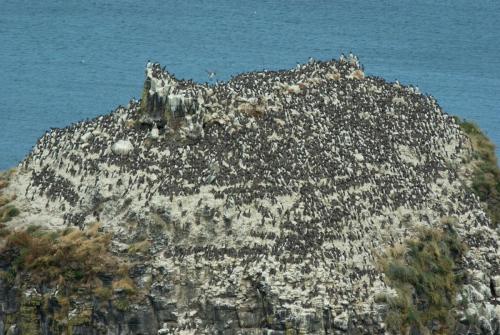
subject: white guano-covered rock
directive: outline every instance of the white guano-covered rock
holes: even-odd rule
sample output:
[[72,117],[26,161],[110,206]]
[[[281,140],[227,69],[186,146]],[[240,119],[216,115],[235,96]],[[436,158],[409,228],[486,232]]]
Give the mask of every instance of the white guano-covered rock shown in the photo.
[[334,327],[337,329],[344,330],[342,331],[347,331],[349,322],[349,317],[347,313],[342,313],[334,318]]
[[354,157],[356,160],[356,161],[360,162],[364,161],[364,159],[363,155],[359,153],[355,153],[354,156]]
[[492,277],[492,281],[494,292],[497,297],[500,297],[500,275],[499,275]]
[[119,141],[112,145],[111,149],[114,154],[121,155],[128,155],[134,148],[132,144],[129,140],[119,140]]
[[159,136],[159,131],[156,125],[157,124],[155,124],[152,129],[150,133],[150,137],[153,139],[157,139]]
[[402,97],[395,97],[392,99],[392,103],[396,105],[403,105],[407,106],[408,104],[404,98]]
[[84,134],[81,137],[81,141],[85,143],[90,141],[92,139],[93,135],[91,132],[88,132]]

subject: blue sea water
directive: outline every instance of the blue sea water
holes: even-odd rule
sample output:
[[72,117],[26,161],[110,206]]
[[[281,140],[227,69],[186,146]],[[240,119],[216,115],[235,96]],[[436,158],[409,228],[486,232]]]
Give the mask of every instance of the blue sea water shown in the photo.
[[51,127],[63,127],[73,122],[109,112],[120,104],[125,105],[132,96],[140,96],[147,59],[160,62],[178,77],[204,82],[208,80],[206,70],[216,71],[218,80],[225,80],[243,71],[289,68],[312,57],[323,60],[334,58],[351,50],[359,56],[368,74],[415,85],[436,98],[445,111],[477,122],[498,146],[500,141],[500,1],[496,0],[400,0],[396,1],[380,0],[288,0],[284,1],[194,0],[173,1],[165,0],[43,0],[0,0],[0,169],[12,168],[27,154],[38,138]]

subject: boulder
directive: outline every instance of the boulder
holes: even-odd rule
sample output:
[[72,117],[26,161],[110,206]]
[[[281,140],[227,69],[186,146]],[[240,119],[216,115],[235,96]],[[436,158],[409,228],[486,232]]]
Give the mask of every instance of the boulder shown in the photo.
[[132,144],[129,140],[120,140],[113,144],[111,148],[112,152],[118,155],[128,155],[134,148]]
[[342,313],[334,318],[334,328],[344,331],[346,331],[348,330],[349,318],[348,314],[346,313]]
[[500,275],[496,275],[498,276],[495,276],[491,279],[492,283],[493,292],[491,293],[494,293],[496,297],[500,297]]

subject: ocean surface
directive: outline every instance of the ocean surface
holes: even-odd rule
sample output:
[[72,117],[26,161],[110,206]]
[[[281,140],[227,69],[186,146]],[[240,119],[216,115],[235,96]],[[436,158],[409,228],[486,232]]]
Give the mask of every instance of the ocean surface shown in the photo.
[[143,85],[145,64],[149,60],[158,61],[178,77],[203,82],[208,81],[207,71],[216,71],[216,80],[225,80],[243,71],[289,68],[313,58],[327,60],[352,51],[358,55],[368,74],[415,85],[423,92],[433,95],[447,113],[458,115],[477,122],[500,147],[500,0],[411,0],[388,1],[384,0],[322,0],[250,1],[226,0],[222,1],[114,0],[0,0],[0,170],[17,165],[30,150],[40,136],[52,127],[63,127],[77,121],[109,112],[119,105],[126,105],[131,97],[139,97]]

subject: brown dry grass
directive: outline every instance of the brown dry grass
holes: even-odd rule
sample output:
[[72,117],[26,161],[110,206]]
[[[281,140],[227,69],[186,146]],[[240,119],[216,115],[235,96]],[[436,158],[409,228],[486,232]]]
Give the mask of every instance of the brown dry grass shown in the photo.
[[147,240],[142,240],[144,241],[137,242],[130,245],[127,251],[130,254],[135,254],[140,253],[138,254],[143,254],[147,252],[151,246],[151,242]]
[[[3,236],[4,243],[0,247],[0,255],[5,266],[4,271],[0,271],[0,276],[6,285],[16,286],[22,290],[33,288],[43,291],[55,292],[58,304],[51,312],[48,307],[48,296],[43,297],[46,301],[41,308],[45,314],[52,314],[61,329],[72,330],[71,326],[80,322],[85,323],[89,321],[92,313],[90,309],[79,310],[77,317],[70,315],[70,311],[80,306],[97,302],[103,305],[111,303],[120,310],[124,310],[143,296],[128,275],[129,265],[126,261],[112,254],[110,248],[111,234],[100,233],[100,226],[96,224],[84,231],[73,229],[66,229],[62,231],[45,231],[36,226],[32,226],[27,229],[16,231],[8,230],[6,226],[0,224],[0,231]],[[101,278],[111,277],[111,283],[104,284]]]
[[137,291],[133,282],[130,278],[122,278],[122,279],[114,281],[113,280],[112,286],[115,291],[119,290],[124,292],[128,294],[133,294]]
[[10,221],[11,219],[19,214],[19,210],[14,206],[9,204],[14,200],[15,200],[15,196],[8,196],[3,194],[3,190],[7,187],[12,176],[15,171],[10,169],[9,171],[0,173],[0,223]]
[[97,286],[97,278],[99,274],[115,274],[122,271],[124,263],[110,253],[109,248],[111,238],[109,234],[98,233],[98,225],[86,231],[72,229],[60,232],[51,232],[43,231],[36,227],[20,231],[10,231],[5,238],[5,245],[0,249],[0,253],[7,256],[12,269],[16,273],[28,273],[33,284],[42,285],[50,285],[54,283],[65,284],[76,284],[91,287]]

